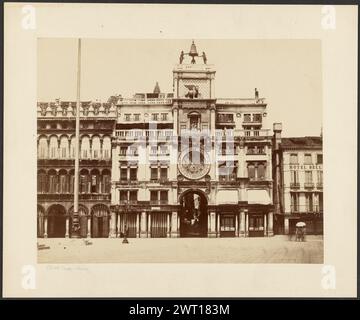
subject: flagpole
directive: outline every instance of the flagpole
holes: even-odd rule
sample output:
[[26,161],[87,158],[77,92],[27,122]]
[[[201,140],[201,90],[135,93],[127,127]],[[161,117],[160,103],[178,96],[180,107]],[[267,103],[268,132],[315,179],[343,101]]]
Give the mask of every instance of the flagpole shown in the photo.
[[74,182],[74,207],[72,229],[73,227],[72,238],[80,238],[79,211],[78,213],[79,205],[79,144],[80,132],[79,128],[80,120],[80,94],[81,62],[81,40],[79,37],[78,42],[78,51],[77,74],[77,94],[76,113],[75,136],[75,159]]

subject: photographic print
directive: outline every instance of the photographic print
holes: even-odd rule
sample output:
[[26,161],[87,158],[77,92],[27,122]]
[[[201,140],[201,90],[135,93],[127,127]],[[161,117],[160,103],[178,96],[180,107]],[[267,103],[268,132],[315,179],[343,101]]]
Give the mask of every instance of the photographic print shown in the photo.
[[250,297],[354,297],[357,293],[357,206],[356,201],[357,151],[357,11],[355,6],[319,5],[224,5],[7,3],[4,10],[4,130],[3,291],[5,297],[177,297],[245,298]]
[[[39,247],[49,247],[38,251],[39,263],[116,262],[323,263],[323,208],[322,99],[320,42],[315,40],[115,40],[78,39],[38,39],[38,81],[37,128],[38,152],[37,232]],[[299,117],[312,119],[306,126],[298,125]],[[277,73],[277,81],[272,81],[274,69]]]

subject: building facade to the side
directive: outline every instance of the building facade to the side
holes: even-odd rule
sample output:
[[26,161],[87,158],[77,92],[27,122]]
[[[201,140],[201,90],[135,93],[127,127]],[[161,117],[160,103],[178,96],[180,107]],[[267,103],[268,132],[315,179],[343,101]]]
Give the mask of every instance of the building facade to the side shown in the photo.
[[[68,102],[56,100],[55,102],[39,102],[37,108],[37,136],[38,152],[37,167],[37,237],[72,237],[72,224],[74,197],[75,122],[76,102]],[[111,139],[113,134],[116,118],[116,107],[110,103],[82,102],[80,108],[80,132],[79,149],[80,153],[79,172],[79,201],[80,233],[81,237],[109,237],[109,214],[111,182]]]
[[[81,144],[80,179],[80,207],[84,207],[84,213],[79,212],[82,219],[81,235],[85,237],[122,237],[125,233],[129,237],[227,237],[272,236],[274,232],[273,180],[272,153],[273,136],[264,124],[267,113],[265,100],[260,98],[257,89],[253,98],[245,99],[223,99],[215,97],[215,66],[207,64],[205,54],[199,57],[194,44],[187,55],[193,59],[187,62],[182,53],[179,63],[173,69],[173,93],[162,93],[158,83],[152,93],[135,94],[132,98],[113,97],[108,104],[82,103],[80,125]],[[65,107],[74,103],[38,103],[38,162],[39,176],[44,173],[44,183],[38,182],[38,236],[58,237],[71,235],[71,209],[73,198],[71,186],[64,192],[60,181],[73,181],[71,177],[74,161],[62,159],[63,134],[67,135],[67,148],[71,157],[71,138],[74,132],[74,113],[68,114]],[[111,189],[107,179],[106,189],[94,189],[105,173],[111,173]],[[61,180],[61,173],[64,168],[69,180]],[[104,142],[106,138],[106,152],[111,158],[104,159]],[[103,209],[101,214],[95,212],[94,208],[101,205]],[[66,130],[60,125],[67,122]],[[111,152],[107,151],[111,140]]]
[[[280,172],[279,179],[274,181],[277,185],[277,189],[279,196],[279,202],[276,206],[275,214],[277,233],[291,234],[295,233],[296,224],[301,221],[306,223],[306,234],[323,234],[323,161],[322,136],[291,137],[281,138],[281,128],[276,131],[274,126],[275,134],[275,144],[278,148],[274,150],[274,155],[278,153],[278,157],[274,163],[274,167],[278,167]],[[278,196],[274,193],[275,198]]]

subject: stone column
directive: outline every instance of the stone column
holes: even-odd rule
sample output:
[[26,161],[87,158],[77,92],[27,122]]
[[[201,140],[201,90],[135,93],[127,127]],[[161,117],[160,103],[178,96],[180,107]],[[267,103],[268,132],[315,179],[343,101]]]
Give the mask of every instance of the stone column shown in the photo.
[[150,238],[151,238],[151,234],[152,236],[151,231],[151,214],[149,211],[148,215],[148,219],[147,232],[147,237]]
[[174,106],[173,111],[173,121],[174,135],[177,136],[178,134],[178,107],[176,106]]
[[48,219],[46,215],[44,218],[44,232],[43,237],[46,238],[48,237],[47,230],[48,223]]
[[268,215],[268,236],[273,236],[273,212],[269,212]]
[[65,232],[65,238],[69,238],[69,216],[66,217]]
[[210,226],[210,230],[208,236],[213,238],[216,237],[216,213],[215,211],[211,211],[210,213],[209,211]]
[[139,238],[139,219],[140,221],[139,217],[139,213],[136,213],[136,238]]
[[175,238],[179,237],[179,228],[178,217],[178,213],[179,212],[175,211],[173,213],[172,211],[171,228],[171,237],[174,238]]
[[215,111],[215,105],[211,105],[210,112],[210,127],[211,137],[214,138],[215,136],[215,125],[216,121],[215,116],[216,116]]
[[120,231],[121,225],[121,217],[119,213],[115,216],[117,217],[116,224],[117,228],[116,229],[116,237],[120,237],[120,235],[121,229]]
[[91,217],[89,214],[87,217],[87,238],[91,238]]
[[265,212],[264,217],[264,236],[267,236],[267,215]]
[[110,227],[109,238],[115,238],[116,236],[115,228],[116,218],[116,214],[114,210],[111,211],[110,220]]
[[238,237],[239,236],[238,221],[238,213],[236,213],[235,216],[235,237]]
[[285,217],[284,218],[284,234],[288,235],[289,233],[289,219]]
[[246,212],[245,217],[245,237],[248,237],[249,235],[249,216],[248,212]]
[[147,216],[145,211],[143,212],[141,212],[140,227],[140,237],[142,238],[146,238],[147,236]]
[[239,236],[241,237],[245,237],[245,211],[243,210],[241,210],[240,215],[240,232]]
[[220,215],[218,212],[217,217],[217,226],[216,231],[217,229],[216,234],[217,232],[217,237],[220,237]]
[[171,236],[170,233],[170,214],[167,214],[167,232],[166,236],[169,238]]

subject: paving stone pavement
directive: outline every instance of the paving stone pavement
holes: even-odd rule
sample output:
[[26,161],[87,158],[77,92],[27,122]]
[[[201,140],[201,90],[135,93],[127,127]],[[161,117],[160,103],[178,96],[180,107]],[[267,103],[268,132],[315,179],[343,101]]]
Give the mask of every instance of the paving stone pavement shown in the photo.
[[129,244],[123,244],[121,238],[109,239],[91,239],[92,245],[85,245],[84,239],[38,239],[38,243],[50,246],[48,250],[38,250],[38,263],[136,263],[140,262],[151,263],[306,263],[319,264],[323,263],[323,236],[308,236],[305,242],[290,241],[287,236],[275,236],[266,238],[179,238],[129,239]]

